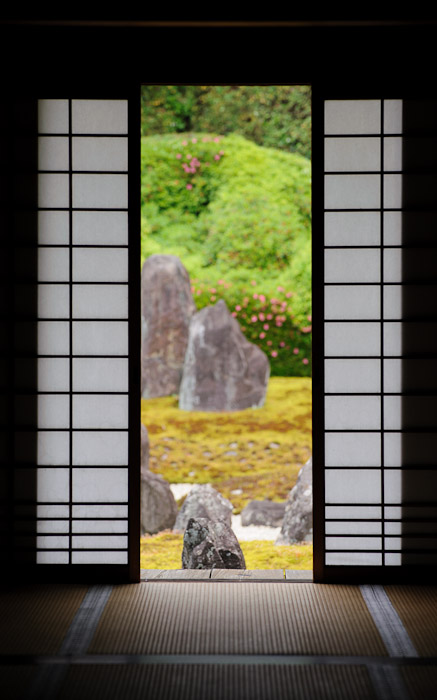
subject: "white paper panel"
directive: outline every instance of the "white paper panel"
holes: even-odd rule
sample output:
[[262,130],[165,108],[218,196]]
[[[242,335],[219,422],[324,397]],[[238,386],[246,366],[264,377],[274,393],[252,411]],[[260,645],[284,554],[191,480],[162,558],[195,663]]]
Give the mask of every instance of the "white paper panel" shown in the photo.
[[73,518],[128,518],[128,505],[99,505],[96,506],[90,505],[73,505],[72,511]]
[[395,566],[400,566],[402,563],[402,556],[401,554],[393,553],[386,553],[384,558],[384,562],[386,565]]
[[37,381],[39,391],[69,391],[69,360],[64,358],[39,358],[37,361]]
[[364,356],[376,356],[380,354],[380,328],[378,323],[358,323],[325,322],[325,356]]
[[348,566],[380,566],[382,563],[382,555],[377,553],[369,552],[361,552],[363,553],[355,552],[336,552],[338,553],[327,552],[325,558],[326,565],[341,566],[343,565]]
[[47,505],[37,505],[37,509],[36,513],[38,518],[59,518],[61,517],[68,518],[70,513],[69,506]]
[[401,535],[403,526],[401,522],[386,522],[385,525],[385,534],[390,535]]
[[389,171],[401,171],[403,166],[402,159],[402,137],[384,137],[384,170]]
[[56,429],[63,428],[67,429],[70,427],[69,402],[69,395],[60,395],[40,394],[37,398],[37,416],[38,428],[43,429]]
[[49,468],[51,469],[37,468],[37,502],[61,503],[69,501],[69,468]]
[[70,300],[69,296],[70,292],[68,285],[61,285],[39,284],[37,289],[38,299],[38,314],[39,318],[69,318],[69,304]]
[[69,167],[69,138],[63,137],[38,137],[38,169],[52,171],[68,171]]
[[382,526],[381,522],[370,521],[368,522],[345,522],[341,521],[339,522],[327,522],[325,526],[325,531],[327,535],[341,535],[345,534],[360,535],[377,535],[382,533]]
[[384,426],[385,430],[400,430],[402,426],[402,400],[400,396],[384,396]]
[[389,518],[393,519],[398,518],[396,519],[401,519],[403,516],[403,510],[401,507],[395,506],[384,507],[384,516],[387,520]]
[[363,469],[327,469],[325,473],[325,482],[326,504],[340,504],[344,503],[357,504],[379,504],[381,500],[381,476],[379,470]]
[[333,549],[342,550],[381,550],[382,539],[378,537],[364,537],[326,537],[325,541],[327,550]]
[[[380,207],[380,175],[325,175],[325,209],[375,209]],[[388,177],[397,177],[395,176],[385,176]]]
[[364,319],[375,319],[380,318],[380,290],[379,286],[372,286],[368,285],[364,286],[344,286],[341,285],[337,286],[325,286],[325,319],[329,320]]
[[128,282],[128,253],[127,249],[107,248],[77,248],[73,250],[73,282]]
[[380,390],[380,360],[360,360],[336,359],[336,360],[325,360],[325,391],[328,393],[378,393]]
[[39,355],[68,355],[70,346],[69,341],[69,321],[41,321],[37,323],[37,332],[38,336],[37,343],[37,350]]
[[384,474],[384,482],[385,498],[386,502],[391,503],[402,503],[402,471],[398,470],[386,470]]
[[128,223],[127,212],[83,211],[75,211],[73,214],[73,245],[127,245],[128,241]]
[[65,211],[38,211],[38,241],[40,245],[69,245],[69,212]]
[[128,556],[126,551],[106,551],[101,552],[97,551],[72,551],[72,564],[128,564]]
[[[401,550],[403,547],[403,541],[401,537],[385,537],[384,540],[384,545],[386,549]],[[420,541],[414,542],[414,546],[420,548]],[[405,549],[405,542],[404,547]]]
[[101,431],[91,431],[83,432],[77,431],[73,433],[73,465],[128,465],[128,435],[127,431],[113,433]]
[[325,138],[325,171],[347,172],[348,171],[379,171],[381,166],[380,155],[380,137],[370,138],[352,138]]
[[384,208],[391,208],[398,209],[402,208],[402,175],[384,175]]
[[349,433],[330,433],[328,431],[325,435],[325,462],[326,466],[361,466],[363,467],[370,466],[376,467],[381,465],[381,440],[380,433],[361,433],[357,432]]
[[402,364],[401,360],[393,359],[384,360],[384,391],[388,393],[398,393],[402,391]]
[[97,174],[75,174],[72,179],[73,181],[73,208],[110,209],[127,208],[128,201],[127,184],[127,175]]
[[128,322],[92,321],[73,321],[73,354],[78,355],[128,355]]
[[128,159],[128,142],[127,138],[120,137],[116,138],[104,137],[73,137],[72,142],[73,170],[77,171],[127,171]]
[[361,430],[375,430],[380,428],[381,418],[381,401],[380,397],[372,396],[365,397],[361,396],[327,396],[325,399],[325,429],[330,430],[346,430],[350,429]]
[[374,519],[380,519],[381,517],[382,510],[380,506],[325,506],[325,518],[349,518],[352,520],[355,518],[365,518],[369,520]]
[[402,324],[395,322],[384,322],[384,354],[387,356],[398,356],[402,355],[403,348],[402,337]]
[[386,433],[384,439],[384,461],[386,467],[396,467],[402,465],[402,433]]
[[380,245],[380,216],[379,212],[372,212],[361,211],[357,212],[325,212],[325,246],[347,246]]
[[67,134],[69,130],[69,105],[68,100],[64,99],[59,100],[55,99],[40,99],[38,102],[38,129],[39,133],[62,133]]
[[69,520],[42,520],[36,522],[37,528],[37,534],[69,534]]
[[95,318],[99,319],[112,318],[128,318],[128,285],[95,285],[77,284],[73,286],[73,318]]
[[381,120],[381,105],[379,100],[327,100],[325,103],[325,134],[377,134],[380,132]]
[[128,532],[128,520],[104,520],[101,519],[97,520],[73,520],[72,527],[72,533],[102,533],[104,534],[119,533],[123,534]]
[[402,286],[398,285],[390,285],[388,286],[384,286],[384,319],[402,319],[402,299],[403,295]]
[[96,395],[75,395],[73,399],[73,428],[99,428],[108,429],[112,428],[119,429],[128,429],[128,395]]
[[120,358],[73,358],[73,390],[79,392],[98,391],[107,392],[128,392],[128,360]]
[[389,212],[384,212],[383,216],[384,230],[384,245],[402,245],[402,212],[398,211],[391,211]]
[[38,174],[38,208],[67,208],[69,205],[69,179],[68,175],[60,174]]
[[74,99],[72,102],[72,129],[73,133],[95,134],[126,134],[128,125],[127,115],[128,113],[128,105],[127,100],[92,100]]
[[402,250],[396,249],[386,249],[384,252],[384,282],[402,282],[402,258],[403,254]]
[[69,463],[69,433],[66,431],[58,431],[54,432],[48,431],[39,431],[37,435],[37,463],[40,465],[65,465]]
[[72,545],[74,549],[89,549],[93,548],[104,549],[106,548],[111,549],[127,549],[127,537],[122,535],[116,535],[110,536],[106,535],[102,536],[96,535],[88,536],[72,536]]
[[38,248],[38,280],[41,282],[69,282],[69,248],[52,248]]
[[346,250],[329,249],[325,250],[325,282],[332,283],[363,283],[380,282],[380,254],[379,250],[369,249],[358,249]]
[[69,552],[57,551],[38,551],[36,554],[36,560],[37,564],[69,564]]
[[73,468],[73,501],[78,502],[100,503],[98,502],[108,503],[112,502],[117,503],[127,502],[128,498],[128,468],[109,468],[103,471],[99,469],[94,469],[89,467],[81,468]]
[[401,100],[390,99],[383,102],[384,108],[384,133],[402,133],[403,125],[403,101]]

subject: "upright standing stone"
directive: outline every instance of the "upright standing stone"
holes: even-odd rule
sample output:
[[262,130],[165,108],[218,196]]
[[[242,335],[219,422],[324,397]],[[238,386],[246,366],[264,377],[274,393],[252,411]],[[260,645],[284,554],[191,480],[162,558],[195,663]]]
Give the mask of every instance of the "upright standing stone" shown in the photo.
[[141,391],[143,398],[149,398],[174,394],[178,394],[182,373],[182,369],[187,345],[190,320],[196,309],[192,296],[188,273],[178,257],[170,255],[152,255],[145,261],[142,271],[141,288],[142,330],[142,366]]
[[280,534],[275,542],[278,545],[287,545],[304,541],[312,541],[313,529],[312,464],[312,458],[310,458],[306,464],[300,469],[296,484],[290,492],[285,509],[284,517]]
[[189,338],[179,395],[179,408],[186,410],[211,411],[236,411],[252,407],[259,407],[264,404],[270,369],[268,358],[260,348],[247,340],[242,332],[238,323],[229,312],[224,301],[220,300],[214,305],[202,309],[192,317],[189,332]]
[[246,569],[244,556],[235,534],[228,524],[221,520],[215,521],[204,518],[190,518],[184,535],[182,557],[182,569]]
[[173,528],[177,514],[177,505],[169,484],[161,476],[150,471],[149,466],[149,440],[147,428],[141,423],[141,480],[140,484],[141,492],[141,535],[150,534],[155,534],[163,530],[169,529]]

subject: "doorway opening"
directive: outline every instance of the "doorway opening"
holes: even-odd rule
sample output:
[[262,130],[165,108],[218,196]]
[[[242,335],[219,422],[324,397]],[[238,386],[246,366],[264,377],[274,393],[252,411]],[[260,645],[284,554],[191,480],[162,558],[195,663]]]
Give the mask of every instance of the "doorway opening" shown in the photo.
[[[270,85],[250,86],[146,85],[142,87],[141,118],[142,408],[142,509],[141,570],[181,570],[183,539],[189,516],[200,517],[219,511],[235,533],[248,570],[275,570],[280,578],[289,570],[312,569],[312,548],[311,399],[311,90],[310,86]],[[299,531],[295,519],[305,522]]]

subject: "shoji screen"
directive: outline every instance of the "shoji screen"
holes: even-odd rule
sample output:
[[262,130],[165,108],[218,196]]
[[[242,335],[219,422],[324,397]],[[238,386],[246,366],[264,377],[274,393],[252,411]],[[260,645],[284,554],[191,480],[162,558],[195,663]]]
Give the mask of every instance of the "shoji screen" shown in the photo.
[[136,486],[139,464],[139,397],[137,333],[137,291],[139,232],[134,230],[128,206],[136,207],[131,196],[137,185],[129,185],[138,174],[132,163],[129,130],[137,119],[130,116],[128,99],[39,99],[37,105],[37,164],[34,278],[31,287],[20,286],[20,295],[33,293],[35,321],[29,318],[29,302],[21,303],[27,315],[17,322],[16,367],[15,497],[17,529],[21,513],[30,531],[35,523],[34,539],[26,541],[29,561],[34,557],[39,568],[46,565],[94,568],[97,572],[107,565],[123,577],[135,577],[138,566],[138,490]]
[[435,278],[437,257],[435,247],[435,130],[426,105],[394,99],[332,100],[324,102],[324,503],[324,572],[351,572],[360,578],[364,568],[384,567],[388,577],[398,575],[394,569],[437,562],[437,477],[435,464],[437,415]]

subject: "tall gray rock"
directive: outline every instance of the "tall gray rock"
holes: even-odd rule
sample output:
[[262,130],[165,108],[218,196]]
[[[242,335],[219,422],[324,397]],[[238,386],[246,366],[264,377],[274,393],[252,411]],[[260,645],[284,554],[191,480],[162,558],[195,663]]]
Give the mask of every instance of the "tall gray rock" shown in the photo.
[[184,535],[182,557],[182,569],[246,569],[244,556],[235,534],[228,524],[222,521],[213,521],[206,518],[190,518]]
[[189,330],[189,337],[179,394],[179,408],[186,410],[211,411],[236,411],[252,407],[259,407],[264,404],[270,369],[267,355],[257,346],[249,342],[242,332],[238,323],[229,312],[224,301],[220,300],[214,305],[202,309],[192,317]]
[[168,255],[152,255],[145,262],[142,269],[141,284],[142,342],[141,377],[141,392],[143,398],[165,396],[178,393],[187,344],[190,320],[196,309],[191,292],[190,281],[187,271],[177,256]]
[[284,517],[280,534],[274,544],[281,545],[287,545],[305,541],[312,541],[313,527],[312,466],[312,458],[299,470],[297,482],[290,492],[285,509]]

